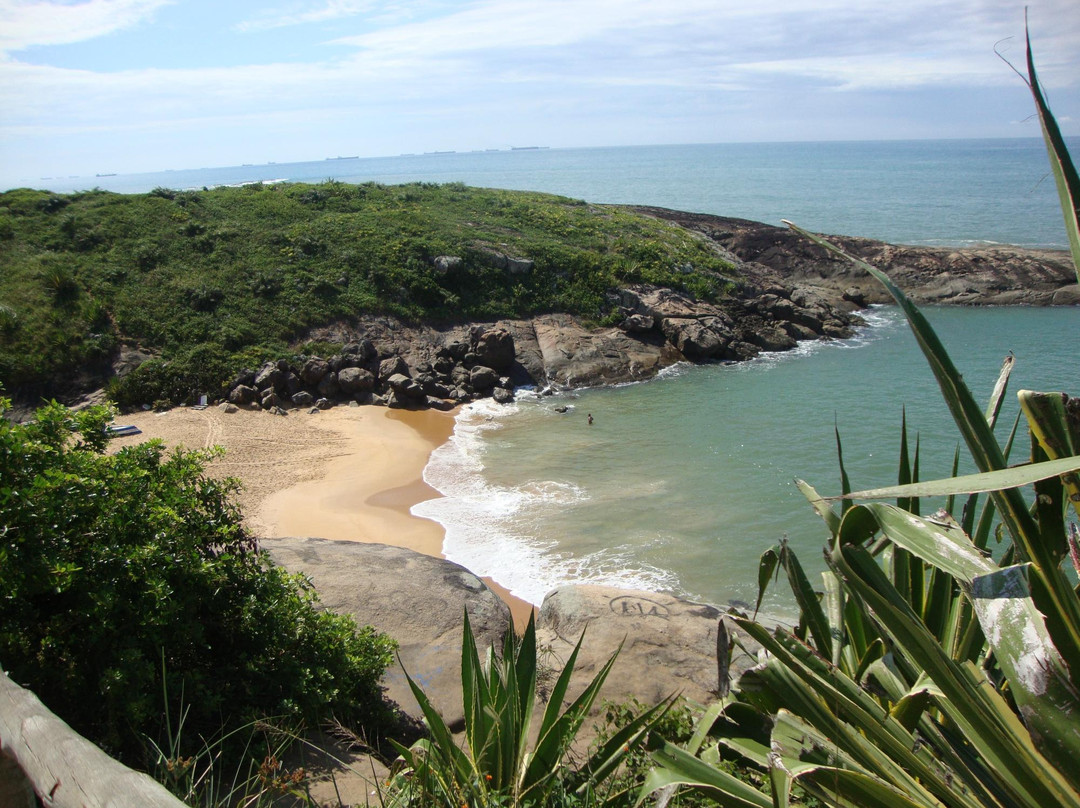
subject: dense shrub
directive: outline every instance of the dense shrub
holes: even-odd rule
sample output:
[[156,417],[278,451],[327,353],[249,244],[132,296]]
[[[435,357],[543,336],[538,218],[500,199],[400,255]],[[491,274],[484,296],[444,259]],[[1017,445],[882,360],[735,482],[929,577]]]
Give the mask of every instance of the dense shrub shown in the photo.
[[222,345],[200,344],[180,353],[171,360],[150,359],[128,374],[111,380],[108,389],[109,396],[118,406],[126,408],[157,401],[166,401],[172,404],[194,404],[204,393],[212,399],[223,394],[223,385],[230,377],[232,365],[228,353]]
[[[24,326],[0,340],[0,380],[18,393],[43,389],[58,375],[87,369],[80,342],[92,331],[81,311],[87,299],[99,302],[114,325],[116,339],[156,351],[175,370],[192,347],[208,342],[233,350],[281,348],[302,338],[314,328],[365,314],[388,314],[411,320],[478,321],[564,310],[596,322],[611,314],[614,288],[633,282],[679,288],[709,300],[725,294],[733,267],[680,227],[616,207],[598,206],[550,195],[421,183],[401,186],[306,184],[221,188],[195,193],[156,189],[149,194],[128,195],[100,192],[59,195],[21,189],[0,193],[0,297]],[[436,268],[439,255],[463,259],[452,272]],[[159,395],[123,403],[147,403],[161,397],[181,402],[188,393]],[[507,258],[530,262],[532,269],[509,271]]]
[[204,472],[207,452],[166,451],[160,442],[149,442],[105,455],[107,411],[99,407],[75,414],[54,403],[39,410],[33,423],[18,426],[0,417],[0,662],[15,680],[28,687],[78,731],[126,759],[137,762],[145,737],[158,734],[164,691],[190,708],[185,725],[192,740],[264,715],[284,715],[310,719],[333,712],[338,718],[376,730],[385,713],[378,681],[391,658],[393,641],[368,627],[359,629],[350,618],[314,610],[315,596],[306,580],[274,566],[241,526],[240,514],[230,498],[236,483],[211,479]]

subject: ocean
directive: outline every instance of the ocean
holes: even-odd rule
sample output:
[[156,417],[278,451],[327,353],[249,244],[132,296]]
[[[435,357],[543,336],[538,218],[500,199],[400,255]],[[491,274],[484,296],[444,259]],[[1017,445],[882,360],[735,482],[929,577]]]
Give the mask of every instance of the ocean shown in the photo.
[[[1042,138],[1017,139],[790,143],[748,143],[569,149],[531,149],[319,160],[310,162],[195,169],[89,177],[33,178],[26,185],[63,192],[96,187],[126,193],[146,192],[156,187],[185,189],[258,182],[339,180],[345,182],[463,182],[476,186],[549,192],[594,202],[648,205],[751,219],[779,225],[782,218],[819,232],[876,238],[897,243],[955,245],[993,243],[1065,248],[1067,241]],[[1080,155],[1080,138],[1068,138],[1072,152]]]
[[[539,604],[546,592],[564,583],[585,582],[669,592],[721,606],[755,601],[758,556],[785,538],[811,573],[823,570],[824,527],[793,483],[800,477],[826,495],[841,491],[833,427],[840,431],[847,471],[855,491],[896,483],[902,415],[906,414],[911,444],[919,437],[921,478],[948,477],[959,438],[911,333],[895,306],[868,311],[868,326],[850,340],[801,344],[799,349],[729,366],[675,366],[655,380],[552,397],[525,396],[509,407],[479,401],[461,411],[452,440],[434,453],[424,478],[446,496],[414,506],[413,513],[440,521],[446,528],[445,554],[478,574],[493,577],[521,598]],[[926,311],[978,400],[987,400],[1005,355],[1012,351],[1018,360],[1010,392],[1023,388],[1080,391],[1080,309],[956,308],[937,307]],[[780,586],[766,606],[779,617],[791,608],[791,601]],[[1003,440],[1019,408],[1010,394],[999,430]]]
[[[922,478],[947,476],[958,438],[925,363],[897,309],[883,306],[867,313],[868,326],[850,340],[801,344],[797,350],[731,366],[677,366],[648,382],[541,397],[525,393],[510,407],[480,401],[461,410],[452,439],[433,454],[424,478],[444,496],[415,506],[413,511],[446,526],[445,555],[536,604],[556,586],[583,581],[670,592],[718,605],[755,600],[758,557],[770,546],[786,538],[812,573],[821,569],[825,529],[792,483],[802,477],[827,495],[840,491],[834,433],[839,428],[849,475],[856,489],[887,485],[896,479],[901,414],[905,411],[912,441],[919,435]],[[809,229],[908,244],[958,246],[999,243],[1066,248],[1063,222],[1041,138],[1008,140],[734,144],[452,153],[45,180],[29,184],[61,191],[98,187],[124,192],[278,181],[443,182],[550,192],[594,202],[651,205],[773,222],[788,218]],[[1006,353],[1018,357],[1012,388],[1061,389],[1080,395],[1080,309],[928,309],[928,315],[978,398],[985,401]],[[765,607],[780,617],[793,608],[779,585]],[[1018,409],[1011,395],[1002,428],[1007,429]],[[1080,154],[1080,139],[1071,138],[1072,154]]]

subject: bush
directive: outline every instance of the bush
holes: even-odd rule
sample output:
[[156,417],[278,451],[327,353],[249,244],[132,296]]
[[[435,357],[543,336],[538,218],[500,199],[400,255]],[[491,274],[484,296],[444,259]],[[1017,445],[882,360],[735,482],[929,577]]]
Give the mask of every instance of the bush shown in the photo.
[[140,756],[144,737],[157,735],[164,692],[188,706],[187,725],[192,741],[265,715],[282,715],[311,720],[328,713],[377,731],[385,713],[378,681],[391,659],[393,641],[368,627],[358,629],[350,618],[315,610],[316,597],[307,580],[274,566],[242,527],[239,512],[230,498],[237,483],[210,479],[203,471],[209,452],[166,451],[160,442],[150,442],[103,454],[109,412],[101,407],[74,414],[54,403],[39,410],[33,423],[18,426],[0,417],[0,660],[13,678],[28,687],[78,731],[131,763]]
[[122,408],[130,408],[145,403],[163,401],[173,405],[195,403],[203,393],[214,399],[224,394],[223,386],[233,373],[228,351],[222,346],[204,343],[183,352],[169,360],[153,359],[147,361],[125,376],[111,380],[107,390],[110,399]]

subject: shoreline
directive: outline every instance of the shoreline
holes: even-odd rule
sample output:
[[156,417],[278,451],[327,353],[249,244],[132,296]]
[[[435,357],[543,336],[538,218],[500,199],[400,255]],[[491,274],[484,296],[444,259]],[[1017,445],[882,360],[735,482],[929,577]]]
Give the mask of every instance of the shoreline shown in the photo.
[[[247,528],[259,538],[306,537],[389,544],[443,559],[444,528],[438,522],[411,514],[411,506],[442,495],[423,481],[423,472],[433,450],[451,438],[456,414],[433,410],[411,411],[369,407],[339,407],[314,415],[298,409],[283,417],[249,409],[227,414],[212,406],[204,410],[177,408],[164,413],[140,412],[118,417],[117,422],[141,428],[142,434],[114,439],[110,444],[116,448],[158,438],[167,444],[195,450],[221,444],[227,452],[207,465],[210,475],[236,477],[244,485],[237,498]],[[487,577],[484,583],[509,605],[516,627],[523,628],[535,608]]]

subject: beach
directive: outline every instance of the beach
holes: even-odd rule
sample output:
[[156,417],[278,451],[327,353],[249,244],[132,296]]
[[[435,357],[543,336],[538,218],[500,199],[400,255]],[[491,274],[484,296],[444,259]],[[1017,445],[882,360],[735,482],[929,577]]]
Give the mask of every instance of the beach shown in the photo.
[[[315,413],[297,410],[284,417],[250,409],[227,413],[216,407],[203,409],[177,408],[163,413],[141,412],[116,417],[117,425],[133,425],[142,431],[139,435],[114,438],[110,446],[117,448],[157,438],[169,446],[197,450],[221,445],[226,454],[211,461],[207,470],[214,477],[236,477],[242,486],[236,498],[250,533],[260,538],[295,536],[390,544],[442,558],[443,527],[435,521],[411,515],[412,505],[441,495],[423,481],[423,472],[433,450],[447,441],[454,429],[454,414],[431,410],[415,412],[374,407],[339,407]],[[534,607],[514,596],[488,578],[486,584],[509,604],[519,627],[527,620]]]

